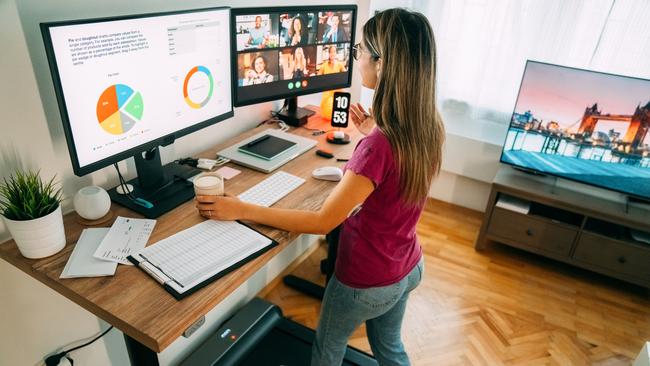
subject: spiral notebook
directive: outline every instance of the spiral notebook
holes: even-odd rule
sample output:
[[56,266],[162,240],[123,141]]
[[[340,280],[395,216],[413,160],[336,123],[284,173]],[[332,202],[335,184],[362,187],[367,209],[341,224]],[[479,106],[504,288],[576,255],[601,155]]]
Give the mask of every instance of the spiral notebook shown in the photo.
[[129,256],[128,260],[137,266],[156,280],[171,294],[177,299],[181,299],[257,257],[279,243],[245,225],[235,221],[223,221],[207,220],[149,246],[139,252]]

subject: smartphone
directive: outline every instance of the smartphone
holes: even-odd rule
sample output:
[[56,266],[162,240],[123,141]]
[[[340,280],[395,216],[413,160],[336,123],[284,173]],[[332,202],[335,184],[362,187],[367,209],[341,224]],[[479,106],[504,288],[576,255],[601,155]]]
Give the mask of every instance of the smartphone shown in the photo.
[[333,103],[331,123],[332,127],[339,128],[344,128],[348,126],[349,115],[350,99],[351,94],[346,92],[335,92],[333,98]]

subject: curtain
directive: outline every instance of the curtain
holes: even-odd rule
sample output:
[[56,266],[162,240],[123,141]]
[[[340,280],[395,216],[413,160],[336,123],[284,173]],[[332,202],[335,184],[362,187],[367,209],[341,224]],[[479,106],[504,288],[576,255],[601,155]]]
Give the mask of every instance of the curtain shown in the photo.
[[477,123],[497,124],[498,134],[502,137],[509,122],[516,100],[526,60],[528,59],[568,66],[650,79],[650,1],[646,0],[419,0],[408,4],[429,18],[435,33],[438,55],[438,101],[448,130],[471,135],[471,130],[491,130],[477,125]]

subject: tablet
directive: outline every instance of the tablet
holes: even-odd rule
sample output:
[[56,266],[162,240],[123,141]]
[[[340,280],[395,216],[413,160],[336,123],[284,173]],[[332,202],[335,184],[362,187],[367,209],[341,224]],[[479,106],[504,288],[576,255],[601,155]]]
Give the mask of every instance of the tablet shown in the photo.
[[270,160],[288,150],[296,146],[296,142],[286,140],[269,134],[265,134],[258,138],[238,147],[238,151],[261,158],[266,160]]

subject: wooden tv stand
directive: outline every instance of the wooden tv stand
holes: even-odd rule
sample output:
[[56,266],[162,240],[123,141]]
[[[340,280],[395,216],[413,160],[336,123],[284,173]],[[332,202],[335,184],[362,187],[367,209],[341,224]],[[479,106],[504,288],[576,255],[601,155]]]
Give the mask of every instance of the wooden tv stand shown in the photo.
[[650,207],[640,205],[630,205],[559,187],[552,183],[554,178],[542,178],[516,171],[510,167],[502,167],[494,179],[481,229],[475,243],[475,249],[480,250],[485,248],[492,242],[498,242],[645,287],[650,290],[650,244],[633,238],[632,231],[650,233]]

